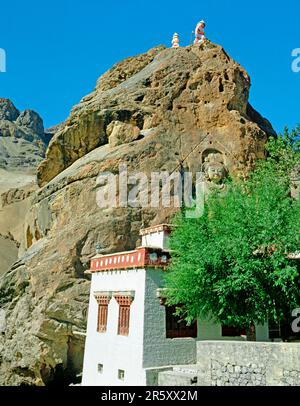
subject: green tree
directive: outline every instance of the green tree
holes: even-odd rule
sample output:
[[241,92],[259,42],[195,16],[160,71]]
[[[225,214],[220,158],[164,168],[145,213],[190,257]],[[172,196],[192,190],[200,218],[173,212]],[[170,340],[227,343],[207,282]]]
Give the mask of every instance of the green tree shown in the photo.
[[300,293],[299,260],[288,258],[289,254],[300,251],[300,201],[290,197],[290,173],[300,163],[299,142],[300,127],[289,133],[287,129],[282,136],[270,140],[267,147],[268,155],[267,159],[257,163],[256,169],[244,180],[232,180],[225,194],[213,193],[206,199],[203,217],[193,219],[187,218],[183,210],[174,219],[175,227],[171,237],[172,261],[165,278],[166,284],[167,305],[180,305],[177,310],[180,316],[190,322],[197,318],[209,318],[224,325],[246,328],[250,333],[255,323],[265,323],[268,319],[279,323],[294,308],[300,305]]

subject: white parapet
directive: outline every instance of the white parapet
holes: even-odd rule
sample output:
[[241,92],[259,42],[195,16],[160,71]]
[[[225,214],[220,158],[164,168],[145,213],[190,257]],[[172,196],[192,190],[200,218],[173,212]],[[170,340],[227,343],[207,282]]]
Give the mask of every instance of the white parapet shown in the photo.
[[142,246],[145,247],[150,247],[159,248],[163,250],[168,250],[169,248],[169,238],[171,230],[170,226],[166,224],[162,224],[160,225],[151,227],[141,230],[140,234],[142,237]]

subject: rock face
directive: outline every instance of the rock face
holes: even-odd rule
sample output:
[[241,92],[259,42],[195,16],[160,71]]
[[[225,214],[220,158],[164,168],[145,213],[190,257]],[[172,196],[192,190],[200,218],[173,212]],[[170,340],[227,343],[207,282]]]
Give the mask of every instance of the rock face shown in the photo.
[[0,99],[0,120],[2,120],[15,121],[18,117],[20,113],[19,112],[10,100],[1,98],[3,99]]
[[[0,276],[5,273],[18,258],[19,248],[24,238],[23,234],[24,224],[26,214],[30,207],[30,196],[36,188],[36,183],[32,177],[28,175],[22,175],[2,170],[0,170],[0,177],[4,176],[5,177],[10,178],[11,182],[10,186],[7,190],[0,192]],[[1,181],[0,183],[0,191],[1,191]],[[5,186],[9,185],[7,182]]]
[[257,154],[261,155],[266,134],[273,132],[269,123],[251,108],[248,102],[250,79],[245,70],[232,60],[221,47],[208,43],[204,50],[193,47],[163,50],[162,47],[155,48],[147,53],[136,58],[130,58],[116,65],[99,80],[93,93],[86,97],[73,110],[64,127],[55,134],[49,146],[45,159],[40,166],[38,172],[39,185],[43,186],[76,160],[95,148],[108,142],[110,136],[111,122],[116,121],[137,127],[142,131],[154,128],[163,133],[166,129],[192,137],[201,130],[203,134],[213,139],[214,144],[225,143],[225,149],[234,150],[236,156],[234,160],[241,161],[242,165],[250,165]]
[[174,49],[155,48],[147,53],[124,61],[116,65],[99,79],[96,89],[76,106],[62,128],[53,137],[44,160],[38,168],[39,183],[42,187],[34,194],[26,220],[22,248],[24,255],[0,280],[0,305],[6,312],[6,330],[0,341],[1,348],[0,383],[5,385],[26,383],[40,385],[71,381],[81,369],[84,338],[77,332],[85,330],[89,283],[84,273],[95,250],[95,244],[100,243],[104,248],[104,253],[135,248],[140,227],[168,221],[176,209],[157,207],[117,207],[99,208],[96,201],[99,185],[96,180],[99,174],[109,172],[118,176],[120,164],[127,164],[128,173],[139,172],[150,177],[152,172],[173,171],[179,168],[192,171],[200,171],[209,156],[218,156],[231,176],[240,175],[251,166],[256,158],[264,156],[264,147],[267,137],[275,134],[271,126],[248,103],[250,80],[244,69],[230,58],[220,46],[207,42],[205,46]]

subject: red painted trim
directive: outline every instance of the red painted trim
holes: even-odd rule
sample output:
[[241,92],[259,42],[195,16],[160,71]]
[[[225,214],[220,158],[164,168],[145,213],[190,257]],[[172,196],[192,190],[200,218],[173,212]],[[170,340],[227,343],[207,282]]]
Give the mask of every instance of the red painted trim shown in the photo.
[[[123,253],[118,253],[107,255],[97,258],[91,259],[91,267],[90,271],[95,272],[111,270],[118,270],[139,268],[150,267],[157,267],[164,268],[168,265],[169,261],[169,254],[161,250],[157,249],[146,248],[142,247],[132,251]],[[151,259],[151,253],[157,253],[157,259]]]

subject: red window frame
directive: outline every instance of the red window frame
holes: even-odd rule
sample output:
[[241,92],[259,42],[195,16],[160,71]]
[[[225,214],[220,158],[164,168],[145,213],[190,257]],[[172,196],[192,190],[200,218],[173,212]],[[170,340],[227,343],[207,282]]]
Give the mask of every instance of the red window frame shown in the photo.
[[115,298],[119,306],[118,328],[118,332],[117,333],[118,335],[127,336],[129,335],[130,323],[130,316],[131,304],[133,300],[132,296],[128,296],[116,295]]
[[97,295],[96,298],[98,305],[97,326],[97,332],[100,333],[105,333],[107,330],[108,310],[108,305],[110,301],[110,297],[105,295]]

